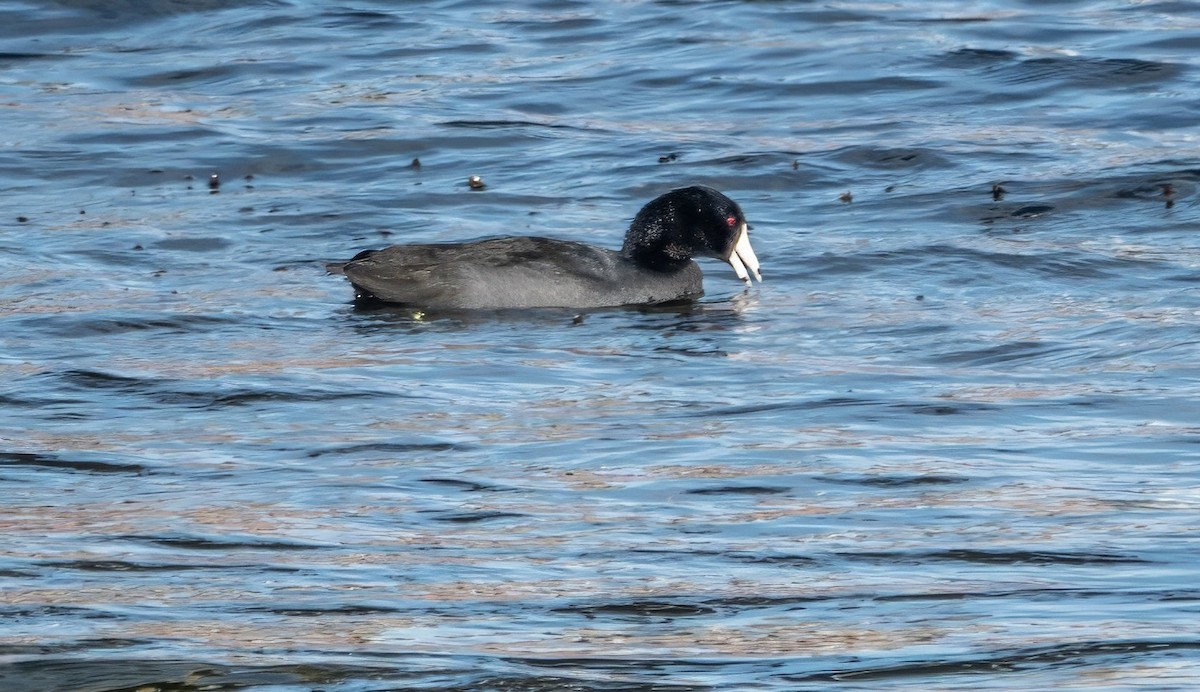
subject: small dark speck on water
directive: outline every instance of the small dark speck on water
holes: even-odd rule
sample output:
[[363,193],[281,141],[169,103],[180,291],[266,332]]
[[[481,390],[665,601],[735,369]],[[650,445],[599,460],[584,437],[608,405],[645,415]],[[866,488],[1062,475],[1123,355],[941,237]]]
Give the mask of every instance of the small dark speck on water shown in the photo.
[[850,204],[853,200],[853,196],[850,191],[846,191],[840,195],[838,199],[845,204]]
[[677,152],[672,152],[658,158],[659,164],[675,162],[681,157]]
[[20,223],[24,223],[28,222],[28,217],[24,216],[18,216],[16,220]]
[[1000,184],[997,183],[992,185],[991,191],[992,197],[994,201],[1001,201],[1006,191]]
[[419,170],[421,167],[421,163],[419,158],[413,158],[410,164],[410,167],[415,170]]
[[467,182],[468,186],[471,190],[478,191],[485,189],[486,185],[480,175],[473,175],[468,178]]
[[209,176],[208,182],[208,187],[211,193],[215,194],[219,192],[220,184],[219,173],[214,173]]

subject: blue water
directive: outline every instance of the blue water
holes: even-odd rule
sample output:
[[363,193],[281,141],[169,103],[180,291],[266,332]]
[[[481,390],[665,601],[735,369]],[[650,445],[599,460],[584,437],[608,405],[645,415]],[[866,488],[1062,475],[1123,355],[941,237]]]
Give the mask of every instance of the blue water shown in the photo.
[[[0,677],[3,691],[751,690],[1194,689],[1200,677],[1200,278],[1200,4],[1184,2],[617,2],[250,3],[73,1],[0,4]],[[354,308],[351,289],[322,264],[390,243],[464,240],[504,233],[547,235],[616,247],[636,209],[663,190],[695,182],[715,186],[742,204],[766,280],[746,291],[726,264],[704,260],[707,296],[673,308],[446,315]]]

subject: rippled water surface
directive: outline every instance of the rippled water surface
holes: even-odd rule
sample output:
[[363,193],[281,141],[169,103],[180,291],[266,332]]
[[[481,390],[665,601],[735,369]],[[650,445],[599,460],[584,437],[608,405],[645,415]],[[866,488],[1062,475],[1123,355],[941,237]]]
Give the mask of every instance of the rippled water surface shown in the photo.
[[[485,2],[381,3],[66,0],[0,4],[0,533],[0,690],[40,690],[452,690],[1195,689],[1200,664],[1200,4],[1168,1],[814,2]],[[726,265],[705,260],[707,296],[672,308],[485,314],[355,310],[349,286],[322,266],[368,247],[526,232],[616,246],[639,205],[672,186],[712,184],[740,202],[751,222],[766,282],[746,291]]]

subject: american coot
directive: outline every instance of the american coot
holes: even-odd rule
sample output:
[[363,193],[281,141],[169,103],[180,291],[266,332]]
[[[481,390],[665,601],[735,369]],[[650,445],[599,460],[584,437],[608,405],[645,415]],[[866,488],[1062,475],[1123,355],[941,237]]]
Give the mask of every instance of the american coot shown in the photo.
[[581,308],[662,303],[698,297],[703,294],[701,270],[691,259],[694,255],[713,257],[726,261],[748,286],[751,274],[761,281],[758,261],[749,241],[746,220],[738,205],[719,191],[705,186],[692,186],[669,191],[646,204],[633,219],[620,252],[576,242],[537,237],[504,237],[468,243],[398,245],[379,250],[365,250],[347,262],[326,265],[330,273],[343,274],[351,281],[359,301],[395,303],[427,309],[487,309],[553,307]]

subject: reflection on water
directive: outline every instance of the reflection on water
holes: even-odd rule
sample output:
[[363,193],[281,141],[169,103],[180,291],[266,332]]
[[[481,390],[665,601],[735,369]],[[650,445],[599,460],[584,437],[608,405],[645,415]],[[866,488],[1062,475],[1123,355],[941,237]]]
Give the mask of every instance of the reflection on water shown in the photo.
[[[1181,6],[991,2],[969,7],[674,3],[492,7],[443,1],[417,11],[369,3],[352,9],[309,4],[63,2],[1,9],[0,106],[8,112],[0,170],[8,216],[0,221],[0,533],[0,690],[790,690],[800,688],[1188,688],[1199,673],[1195,636],[1200,372],[1194,52],[1200,21]],[[710,183],[740,202],[753,226],[766,281],[746,291],[720,263],[705,261],[707,297],[697,303],[626,309],[479,314],[355,308],[347,285],[320,267],[365,247],[525,233],[618,246],[630,216],[651,196],[683,183]],[[469,191],[468,175],[483,175],[487,190]]]

